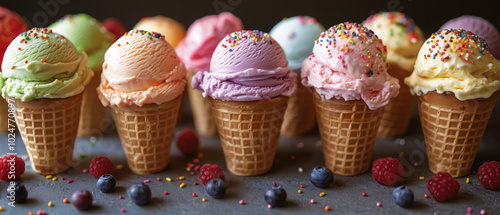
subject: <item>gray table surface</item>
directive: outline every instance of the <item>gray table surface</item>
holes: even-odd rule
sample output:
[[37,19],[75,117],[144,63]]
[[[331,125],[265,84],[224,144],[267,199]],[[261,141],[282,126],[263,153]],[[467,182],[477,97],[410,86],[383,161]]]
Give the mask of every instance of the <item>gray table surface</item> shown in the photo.
[[[494,191],[483,188],[477,179],[477,169],[482,163],[492,160],[500,160],[500,131],[500,106],[497,104],[491,118],[470,175],[470,184],[466,183],[466,177],[458,178],[461,188],[458,198],[448,202],[440,203],[423,195],[428,193],[425,180],[419,180],[420,175],[429,179],[432,175],[428,168],[424,140],[417,113],[415,112],[408,132],[405,136],[395,139],[376,139],[372,160],[383,157],[399,157],[406,170],[406,178],[404,185],[408,186],[414,191],[415,201],[410,209],[404,209],[396,205],[392,200],[392,192],[395,187],[381,185],[372,179],[371,170],[359,176],[335,176],[334,185],[326,189],[315,188],[308,180],[309,170],[324,163],[318,131],[300,138],[291,138],[281,137],[274,165],[270,171],[260,176],[244,177],[233,175],[226,168],[218,138],[201,138],[200,152],[204,155],[198,164],[213,163],[223,166],[228,184],[227,192],[223,199],[214,199],[207,194],[197,175],[192,176],[186,168],[188,162],[193,161],[193,157],[182,156],[173,143],[169,166],[159,173],[146,176],[135,175],[128,169],[123,151],[116,131],[112,129],[105,135],[97,138],[94,147],[89,143],[89,139],[78,138],[76,142],[73,168],[63,173],[55,175],[59,180],[53,181],[27,168],[21,180],[26,186],[29,193],[27,202],[15,204],[15,208],[7,205],[8,201],[5,194],[0,195],[0,206],[4,208],[0,214],[27,214],[31,210],[34,214],[41,209],[50,214],[121,214],[121,208],[125,209],[125,214],[175,214],[307,214],[311,213],[352,214],[467,214],[467,208],[472,207],[472,214],[479,214],[482,208],[489,214],[500,214],[500,191]],[[99,155],[104,155],[110,158],[115,165],[123,164],[123,169],[115,171],[117,186],[114,192],[105,194],[100,192],[95,185],[96,179],[84,171],[92,158]],[[126,191],[132,184],[141,182],[147,179],[152,180],[148,185],[152,188],[153,198],[147,206],[136,206],[127,195]],[[273,181],[284,186],[288,195],[285,207],[268,209],[263,196],[266,188],[271,186]],[[78,212],[71,204],[62,203],[64,198],[70,198],[71,194],[78,189],[88,189],[93,195],[94,201],[91,210]],[[187,106],[186,118],[178,124],[176,130],[193,127],[192,120]],[[20,156],[27,154],[20,136],[16,134],[17,152]],[[6,135],[2,134],[0,139],[3,144],[0,148],[0,154],[7,154]],[[5,193],[8,182],[0,181],[0,189]],[[180,176],[186,176],[182,182],[175,179]],[[173,182],[166,182],[165,177],[173,178]],[[180,183],[185,183],[187,187],[179,188]],[[67,179],[74,179],[73,183],[68,184]],[[53,201],[53,207],[48,206],[49,201]],[[330,211],[323,210],[328,204]],[[322,192],[327,194],[322,197],[318,196]],[[240,200],[245,201],[243,205],[238,204]],[[315,204],[310,203],[311,198],[315,200]],[[377,202],[381,203],[382,207],[377,207]],[[298,194],[299,188],[304,193]],[[362,197],[364,191],[368,196]],[[193,192],[199,196],[193,197]],[[206,203],[201,200],[206,197]],[[163,195],[166,190],[169,194]],[[157,181],[158,176],[162,181]]]

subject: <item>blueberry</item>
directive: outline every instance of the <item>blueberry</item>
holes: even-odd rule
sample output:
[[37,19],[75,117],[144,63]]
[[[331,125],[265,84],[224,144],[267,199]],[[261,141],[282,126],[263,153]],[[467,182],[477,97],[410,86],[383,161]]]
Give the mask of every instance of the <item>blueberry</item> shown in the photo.
[[414,195],[412,191],[412,190],[404,186],[400,186],[400,187],[394,189],[392,196],[395,203],[400,206],[406,208],[410,207],[414,200]]
[[274,207],[277,206],[279,207],[284,205],[286,201],[287,196],[286,192],[281,186],[275,185],[266,190],[264,197],[266,202],[269,204]]
[[217,178],[209,181],[206,185],[206,192],[211,196],[214,198],[218,199],[222,198],[226,191],[226,185],[223,180]]
[[84,210],[88,209],[92,206],[92,202],[93,200],[92,195],[89,191],[85,190],[79,190],[75,192],[74,192],[71,197],[71,202],[75,208],[76,208],[79,210]]
[[327,168],[323,166],[316,166],[310,173],[309,178],[311,183],[317,187],[321,188],[325,188],[329,187],[332,183],[334,179],[333,173]]
[[138,183],[140,184],[136,184],[132,185],[128,191],[128,194],[131,199],[135,204],[140,205],[146,205],[151,198],[152,194],[150,189],[149,186],[144,183]]
[[24,202],[27,198],[28,197],[28,193],[24,185],[20,183],[16,182],[11,182],[8,187],[6,191],[7,195],[7,197],[10,201],[10,199],[12,195],[15,199],[14,200],[15,203],[20,203]]
[[113,191],[115,187],[116,183],[116,182],[113,176],[108,174],[104,174],[106,175],[102,175],[97,181],[96,185],[103,193],[107,193]]

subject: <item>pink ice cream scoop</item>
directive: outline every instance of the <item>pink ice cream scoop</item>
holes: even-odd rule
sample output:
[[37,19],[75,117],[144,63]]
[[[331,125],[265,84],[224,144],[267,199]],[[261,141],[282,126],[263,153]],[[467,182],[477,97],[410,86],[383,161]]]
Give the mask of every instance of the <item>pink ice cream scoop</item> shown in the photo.
[[283,50],[277,42],[266,33],[259,31],[254,31],[244,30],[231,33],[223,38],[217,46],[212,57],[209,72],[199,72],[193,76],[192,83],[192,88],[201,90],[204,97],[209,96],[215,99],[237,101],[250,101],[268,99],[279,96],[291,96],[296,88],[296,74],[289,70],[286,56]]
[[390,76],[387,72],[387,66],[386,59],[387,51],[381,40],[372,31],[358,23],[353,23],[345,22],[334,26],[322,33],[316,42],[310,57],[304,61],[301,75],[302,83],[305,87],[313,88],[324,100],[328,100],[332,98],[343,98],[347,101],[352,100],[364,100],[370,109],[377,109],[386,105],[392,97],[397,96],[400,87],[397,79]]
[[229,12],[225,12],[218,15],[212,15],[201,18],[195,21],[189,28],[186,36],[179,44],[176,48],[176,51],[179,57],[183,62],[188,70],[193,72],[204,71],[208,71],[210,66],[210,62],[212,55],[218,44],[227,34],[237,31],[242,30],[243,26],[241,20]]
[[499,31],[495,27],[495,26],[488,21],[480,17],[468,15],[464,15],[454,19],[450,20],[443,25],[440,29],[458,29],[462,28],[462,29],[470,31],[483,39],[487,42],[492,53],[495,58],[500,59],[500,35]]

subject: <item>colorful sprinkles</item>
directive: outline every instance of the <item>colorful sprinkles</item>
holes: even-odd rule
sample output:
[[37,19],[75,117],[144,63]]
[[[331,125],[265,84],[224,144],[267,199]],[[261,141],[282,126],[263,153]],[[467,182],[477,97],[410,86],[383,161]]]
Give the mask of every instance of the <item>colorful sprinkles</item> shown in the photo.
[[392,24],[397,27],[397,32],[395,32],[391,29],[390,33],[390,37],[398,36],[404,33],[408,33],[410,36],[408,43],[410,47],[411,46],[418,42],[417,41],[421,39],[421,35],[417,33],[415,24],[413,19],[407,15],[403,13],[399,12],[383,12],[373,15],[366,19],[365,24],[369,24],[373,22],[378,19],[384,19],[384,18],[388,20],[390,24]]
[[[53,29],[41,28],[36,27],[20,34],[20,36],[23,38],[20,40],[20,44],[28,44],[30,41],[39,39],[44,40],[49,44],[58,49],[60,45],[57,43],[65,44],[67,43],[67,39],[63,36],[58,34],[54,34],[52,30]],[[47,59],[43,59],[38,60],[43,63],[47,63]],[[17,48],[20,52],[23,49],[20,47]],[[11,69],[15,69],[17,67],[12,65]],[[27,59],[23,62],[28,65],[28,63]],[[51,37],[53,42],[51,44]]]
[[226,37],[224,42],[221,46],[231,52],[233,51],[233,48],[241,44],[241,41],[249,39],[253,41],[251,45],[257,45],[257,43],[266,43],[270,45],[276,44],[276,41],[267,33],[261,31],[255,30],[252,31],[248,30],[244,30],[240,31],[237,31],[232,33],[227,36]]
[[130,30],[130,31],[125,33],[124,36],[137,35],[145,36],[146,37],[150,40],[157,39],[165,40],[165,36],[159,33],[148,31],[143,30],[139,30],[135,29],[136,30]]
[[450,57],[457,57],[464,62],[468,62],[473,65],[475,63],[475,59],[479,60],[485,55],[491,59],[494,59],[490,49],[486,42],[486,41],[469,31],[462,29],[444,29],[433,33],[429,39],[424,43],[430,47],[426,50],[421,50],[425,53],[423,55],[425,60],[439,60],[443,62],[450,60]]
[[[379,74],[379,72],[383,72],[388,68],[388,64],[376,64],[375,62],[378,58],[382,58],[382,62],[386,62],[386,58],[387,50],[380,39],[375,35],[373,31],[360,24],[356,23],[345,22],[333,26],[321,34],[318,40],[316,40],[315,49],[318,47],[326,49],[327,53],[332,57],[338,58],[341,62],[344,69],[348,67],[347,63],[344,59],[345,56],[351,54],[355,55],[353,46],[376,43],[375,48],[376,50],[365,49],[365,53],[359,55],[359,58],[364,62],[362,62],[366,67],[364,72],[367,76],[372,77]],[[341,54],[333,57],[332,50],[339,50]],[[338,46],[340,41],[349,41],[339,47]],[[313,52],[310,59],[315,57],[315,53]]]

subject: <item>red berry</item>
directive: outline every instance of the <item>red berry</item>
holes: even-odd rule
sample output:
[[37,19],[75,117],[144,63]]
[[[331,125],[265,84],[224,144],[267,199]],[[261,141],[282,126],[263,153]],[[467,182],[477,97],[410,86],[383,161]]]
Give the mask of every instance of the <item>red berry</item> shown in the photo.
[[177,137],[176,144],[177,147],[181,153],[186,155],[188,154],[192,154],[196,153],[199,147],[199,139],[195,132],[191,129],[185,128],[177,133],[176,136]]
[[114,167],[112,163],[107,157],[102,156],[99,156],[95,157],[91,160],[89,169],[93,177],[97,178],[97,179],[101,177],[102,175],[107,174],[113,175],[114,173]]
[[442,202],[448,200],[450,200],[454,198],[459,194],[460,186],[457,180],[454,180],[450,174],[445,172],[439,172],[431,177],[431,178],[427,180],[427,187],[434,200]]
[[225,178],[224,173],[221,167],[215,164],[211,164],[207,163],[208,164],[204,164],[200,169],[200,173],[199,178],[204,186],[205,185],[210,181],[210,180],[218,178],[224,181],[225,181]]
[[496,190],[500,189],[500,163],[495,161],[492,161],[485,163],[480,166],[477,174],[478,178],[478,179],[483,186],[488,189]]
[[25,162],[19,157],[15,155],[11,154],[8,154],[1,157],[0,158],[0,180],[14,180],[19,179],[21,175],[25,172]]
[[114,34],[115,38],[115,40],[119,38],[125,33],[125,29],[123,25],[118,19],[114,18],[108,18],[104,20],[103,19],[102,23],[105,28],[109,31]]
[[381,184],[386,185],[394,185],[402,182],[404,178],[404,169],[400,163],[398,159],[394,158],[386,157],[388,158],[381,158],[374,161],[372,167],[372,175],[375,181]]

